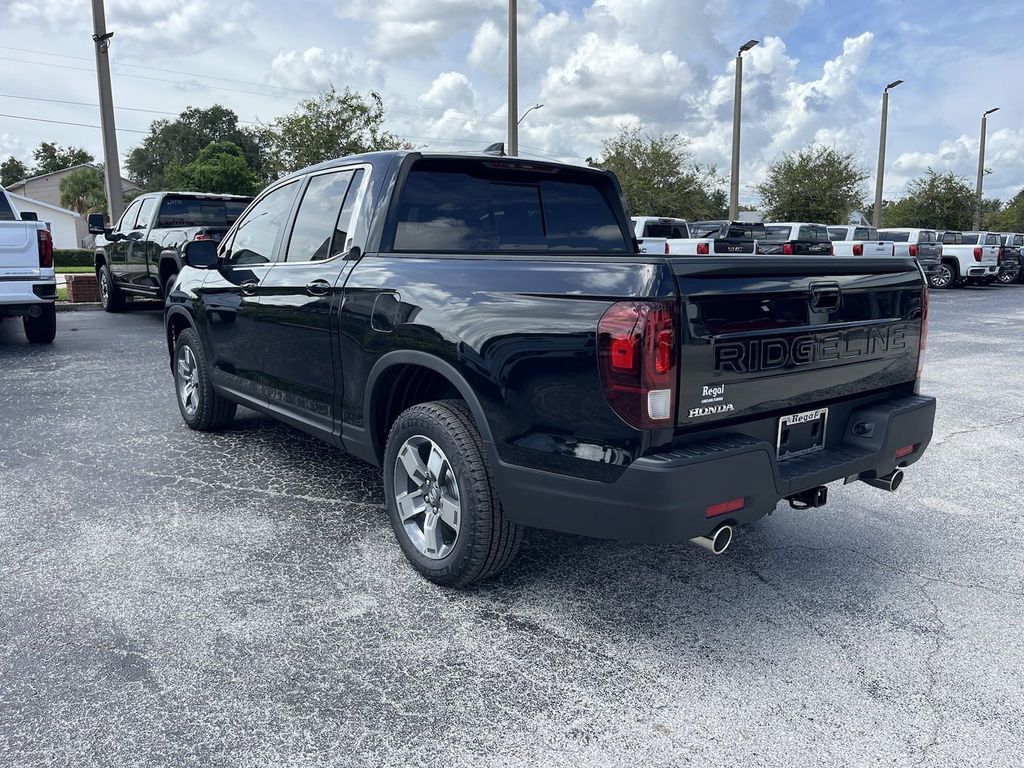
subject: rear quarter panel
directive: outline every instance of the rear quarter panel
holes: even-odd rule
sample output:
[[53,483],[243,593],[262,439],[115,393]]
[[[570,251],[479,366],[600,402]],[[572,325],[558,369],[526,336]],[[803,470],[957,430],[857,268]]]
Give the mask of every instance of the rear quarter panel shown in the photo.
[[[373,365],[391,351],[419,350],[452,365],[471,386],[484,413],[499,457],[505,462],[589,477],[611,479],[641,451],[641,434],[621,421],[606,404],[597,366],[596,335],[599,319],[614,301],[630,298],[674,298],[675,280],[665,261],[633,257],[450,257],[382,254],[364,256],[348,278],[340,320],[340,340],[344,370],[343,422],[366,429],[370,392],[364,391]],[[375,332],[370,323],[376,297],[386,290],[398,292],[398,315],[393,332]]]

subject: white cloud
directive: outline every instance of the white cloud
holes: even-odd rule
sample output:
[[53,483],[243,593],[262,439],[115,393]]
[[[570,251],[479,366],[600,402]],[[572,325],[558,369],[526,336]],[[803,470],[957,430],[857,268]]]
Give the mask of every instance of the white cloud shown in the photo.
[[383,65],[375,59],[358,60],[350,50],[328,51],[314,46],[303,50],[280,50],[271,61],[270,70],[266,78],[269,84],[286,88],[319,91],[333,84],[340,88],[346,85],[352,85],[357,88],[367,85],[380,89],[386,79]]
[[383,53],[425,57],[433,56],[442,42],[460,31],[471,29],[486,17],[498,17],[503,9],[507,9],[507,0],[341,0],[336,6],[339,17],[366,20],[374,25],[372,48]]
[[419,96],[418,101],[429,107],[438,108],[453,108],[461,110],[471,110],[475,109],[477,97],[476,93],[468,77],[461,72],[452,71],[439,74],[427,92]]
[[[973,187],[976,178],[979,148],[979,137],[962,135],[954,139],[941,141],[930,150],[901,153],[892,163],[886,186],[890,186],[890,175],[894,186],[902,187],[912,178],[922,175],[930,168],[939,172],[952,172],[965,177]],[[989,172],[985,178],[984,187],[986,196],[993,196],[1005,199],[1017,193],[1024,184],[1024,129],[1004,129],[990,131],[986,141],[985,168]]]

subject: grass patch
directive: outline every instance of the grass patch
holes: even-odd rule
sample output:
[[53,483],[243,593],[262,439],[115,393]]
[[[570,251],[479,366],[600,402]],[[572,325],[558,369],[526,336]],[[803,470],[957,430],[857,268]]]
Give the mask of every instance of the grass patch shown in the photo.
[[67,287],[57,287],[57,302],[67,302]]
[[55,268],[55,274],[93,274],[95,271],[94,267],[88,266],[59,266]]

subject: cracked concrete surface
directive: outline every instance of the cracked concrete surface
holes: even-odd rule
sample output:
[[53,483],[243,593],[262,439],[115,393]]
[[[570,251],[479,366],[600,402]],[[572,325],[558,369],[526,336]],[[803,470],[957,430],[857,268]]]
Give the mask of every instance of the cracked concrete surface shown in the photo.
[[499,579],[464,594],[431,587],[406,567],[382,512],[379,473],[301,434],[244,410],[232,430],[213,436],[188,432],[176,411],[158,312],[62,313],[54,347],[29,347],[14,323],[0,324],[0,765],[100,766],[217,765],[679,766],[1019,765],[1024,742],[1024,552],[1019,500],[1024,432],[1020,361],[1024,287],[934,292],[925,389],[940,398],[934,445],[894,496],[859,484],[834,488],[827,508],[800,513],[786,509],[740,532],[731,554],[717,559],[691,546],[641,547],[532,531],[517,562]]

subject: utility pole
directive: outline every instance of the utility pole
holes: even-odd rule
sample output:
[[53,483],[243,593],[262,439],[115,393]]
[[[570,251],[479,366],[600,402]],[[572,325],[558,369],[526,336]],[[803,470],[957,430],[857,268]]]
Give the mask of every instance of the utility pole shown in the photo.
[[742,54],[757,45],[759,41],[755,40],[750,40],[739,48],[735,61],[734,107],[733,119],[732,156],[730,187],[729,220],[736,220],[738,216],[738,205],[740,154],[740,128],[742,84]]
[[507,106],[508,118],[507,155],[512,156],[519,155],[518,144],[518,73],[517,50],[517,0],[509,0],[508,39],[508,102]]
[[999,106],[983,113],[981,123],[978,170],[977,174],[976,193],[976,202],[974,222],[974,231],[980,230],[981,224],[983,182],[984,174],[984,162],[987,127],[987,116],[999,110]]
[[872,222],[876,230],[880,225],[883,191],[883,185],[884,169],[887,134],[888,92],[905,81],[897,80],[886,86],[883,92],[881,118],[880,140],[877,172],[876,177],[876,188],[874,208]]
[[92,0],[93,25],[94,29],[93,39],[95,44],[101,127],[103,138],[106,189],[108,209],[112,222],[119,219],[124,209],[114,115],[109,60],[109,42],[113,34],[106,31],[105,16],[103,0]]

